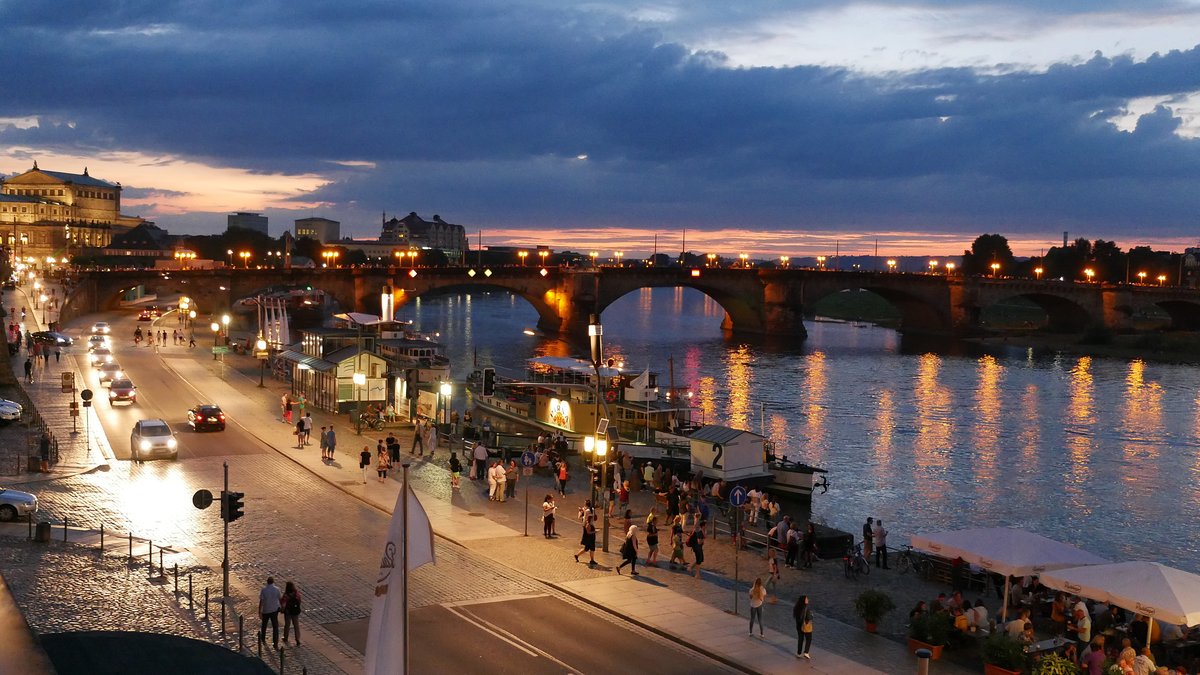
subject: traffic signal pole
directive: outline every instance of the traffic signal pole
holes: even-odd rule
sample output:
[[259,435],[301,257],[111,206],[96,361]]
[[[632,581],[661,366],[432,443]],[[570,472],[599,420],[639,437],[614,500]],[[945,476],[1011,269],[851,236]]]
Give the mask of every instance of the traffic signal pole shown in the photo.
[[[222,564],[223,578],[223,593],[222,600],[223,606],[228,601],[229,593],[229,517],[223,518],[224,534],[224,556]],[[228,463],[223,461],[223,468],[224,480],[222,498],[223,502],[227,502],[229,493],[229,478]],[[223,623],[222,628],[222,634],[225,627]]]

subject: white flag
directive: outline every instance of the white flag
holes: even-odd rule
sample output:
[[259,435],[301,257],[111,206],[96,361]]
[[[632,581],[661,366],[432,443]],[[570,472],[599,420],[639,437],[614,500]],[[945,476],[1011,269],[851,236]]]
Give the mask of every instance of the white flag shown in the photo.
[[[403,586],[408,576],[400,568],[405,529],[402,523],[402,490],[395,505],[386,540],[383,547],[370,618],[364,664],[365,675],[405,675],[404,634],[406,620],[406,609],[403,605]],[[429,519],[415,495],[409,490],[408,495],[408,572],[434,561],[433,534]]]
[[648,389],[650,385],[650,372],[647,366],[645,371],[629,382],[629,388],[634,389]]

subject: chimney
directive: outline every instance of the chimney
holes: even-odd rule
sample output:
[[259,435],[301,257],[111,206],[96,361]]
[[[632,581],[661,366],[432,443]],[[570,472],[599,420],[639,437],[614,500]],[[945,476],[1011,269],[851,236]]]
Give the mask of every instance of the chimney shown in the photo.
[[1067,248],[1068,244],[1068,232],[1064,230],[1063,235],[1063,249]]

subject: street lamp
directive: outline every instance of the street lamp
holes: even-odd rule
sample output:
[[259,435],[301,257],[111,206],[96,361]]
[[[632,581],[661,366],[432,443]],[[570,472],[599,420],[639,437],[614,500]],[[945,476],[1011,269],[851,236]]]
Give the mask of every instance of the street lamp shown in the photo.
[[521,266],[524,267],[525,265],[525,260],[528,255],[528,251],[523,250],[518,251],[518,256],[521,262]]
[[38,300],[40,295],[41,283],[35,280],[33,284],[35,305],[34,310],[39,309]]
[[614,256],[616,259],[618,268],[622,266],[621,259],[624,255],[624,251],[614,251]]
[[599,252],[594,250],[589,252],[589,257],[590,255],[593,269],[596,265],[596,260],[598,256]]
[[748,254],[744,253],[739,254],[739,258],[741,262],[741,267],[744,268],[748,267]]
[[1039,266],[1039,267],[1034,268],[1033,272],[1034,271],[1036,279],[1040,281],[1041,277],[1044,272],[1043,268]]
[[[602,379],[600,373],[600,369],[603,358],[603,326],[599,323],[599,315],[591,315],[588,329],[590,353],[595,374],[595,410],[596,432],[593,437],[593,444],[597,457],[602,457],[607,449],[607,440],[600,437],[607,433],[606,424],[602,431],[599,412],[602,399]],[[604,514],[603,519],[603,551],[608,552],[609,528],[609,522],[607,505],[609,492],[606,488],[607,474],[607,465],[605,461],[602,465],[602,472],[600,488],[604,503],[601,505]],[[595,501],[592,506],[597,506]]]
[[1144,284],[1147,273],[1144,271],[1140,271],[1136,274],[1139,279],[1139,283],[1143,283]]
[[410,249],[407,254],[410,259],[410,268],[415,267],[415,260],[418,255],[418,251],[414,249]]
[[930,269],[930,273],[932,274],[936,273],[936,270],[939,264],[938,260],[931,260],[927,263]]
[[1165,274],[1161,274],[1157,276],[1157,279],[1160,285],[1160,287],[1164,285],[1165,283],[1166,278],[1167,278]]
[[46,310],[48,307],[47,301],[48,297],[43,291],[39,297],[43,312],[42,322],[44,326],[48,323]]
[[538,254],[541,259],[541,265],[544,267],[546,264],[547,256],[549,255],[549,251],[544,249],[538,250]]
[[218,338],[221,329],[221,325],[215,321],[211,323],[211,328],[213,332],[213,360],[217,360],[218,356],[217,354]]
[[258,386],[261,388],[265,386],[264,382],[265,368],[267,357],[267,343],[260,332],[255,344],[257,352],[256,355],[260,362],[260,381]]
[[897,263],[896,259],[888,259],[886,262],[889,272],[893,273],[896,271]]
[[363,413],[362,409],[361,388],[366,382],[366,374],[359,372],[355,372],[352,377],[352,381],[354,385],[355,389],[357,416],[356,419],[356,433],[361,436],[362,428],[362,417]]
[[252,254],[248,251],[242,251],[237,254],[242,258],[244,264],[244,268],[248,269],[248,261]]
[[442,413],[440,419],[442,424],[445,425],[449,422],[449,416],[450,398],[452,393],[451,382],[442,380],[439,387],[440,399],[444,399],[442,406]]
[[789,267],[790,257],[785,255],[780,257],[781,265],[784,268]]
[[708,267],[715,267],[716,265],[717,254],[712,253],[708,253],[706,256],[708,261]]
[[1000,268],[1000,264],[996,262],[992,262],[990,266],[994,277],[998,277],[998,271]]
[[234,253],[232,249],[228,249],[227,251],[228,263],[231,268],[232,266],[232,259],[233,253]]
[[818,255],[816,259],[818,263],[819,269],[825,269],[826,256],[822,255]]
[[1088,282],[1092,282],[1095,273],[1092,268],[1086,268],[1082,271],[1087,278]]
[[956,264],[952,262],[948,262],[945,264],[946,272],[947,276],[952,275],[956,268]]

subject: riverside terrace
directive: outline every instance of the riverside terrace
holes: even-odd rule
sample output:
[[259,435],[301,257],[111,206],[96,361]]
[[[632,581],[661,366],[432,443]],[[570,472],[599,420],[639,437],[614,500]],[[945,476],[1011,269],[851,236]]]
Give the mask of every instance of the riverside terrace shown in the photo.
[[363,267],[322,269],[261,269],[82,271],[62,307],[64,321],[89,313],[117,307],[122,293],[135,288],[165,298],[187,294],[208,311],[222,311],[240,299],[252,297],[271,287],[308,284],[333,296],[344,310],[376,311],[381,293],[392,292],[395,307],[428,292],[471,287],[507,290],[527,300],[538,312],[540,330],[576,338],[586,336],[588,319],[628,293],[648,287],[690,287],[712,297],[727,312],[721,327],[739,333],[805,338],[805,310],[824,297],[847,290],[864,289],[882,296],[901,311],[901,332],[965,336],[978,330],[982,309],[1014,297],[1029,299],[1047,312],[1049,331],[1076,332],[1099,324],[1114,332],[1134,332],[1133,317],[1152,308],[1168,314],[1172,330],[1200,330],[1200,290],[1186,288],[899,273],[800,269],[747,269],[608,267],[595,268],[453,267]]

